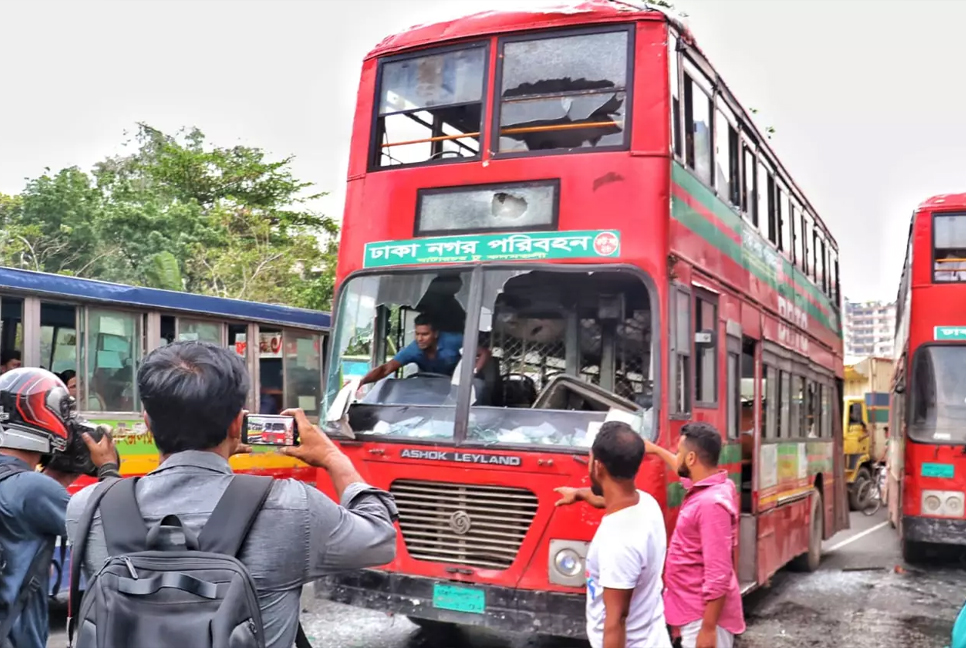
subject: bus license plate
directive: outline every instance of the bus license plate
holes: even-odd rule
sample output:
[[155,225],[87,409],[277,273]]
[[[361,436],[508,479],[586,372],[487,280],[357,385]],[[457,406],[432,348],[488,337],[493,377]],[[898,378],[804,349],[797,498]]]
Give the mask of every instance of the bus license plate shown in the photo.
[[435,584],[433,592],[433,604],[435,608],[467,613],[480,614],[485,613],[485,592],[479,589],[441,584]]

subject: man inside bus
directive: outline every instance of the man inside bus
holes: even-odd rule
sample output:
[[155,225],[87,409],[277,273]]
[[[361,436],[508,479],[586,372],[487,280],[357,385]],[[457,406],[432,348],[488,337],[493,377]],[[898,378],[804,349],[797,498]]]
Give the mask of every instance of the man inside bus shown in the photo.
[[0,374],[16,369],[22,366],[21,355],[19,351],[15,350],[8,350],[0,354]]
[[[408,364],[416,364],[420,372],[452,376],[461,358],[463,343],[463,333],[440,331],[428,315],[424,313],[416,317],[414,332],[415,340],[398,352],[394,358],[370,371],[362,378],[360,386],[377,382],[395,373]],[[473,372],[480,372],[490,357],[490,351],[480,346]]]

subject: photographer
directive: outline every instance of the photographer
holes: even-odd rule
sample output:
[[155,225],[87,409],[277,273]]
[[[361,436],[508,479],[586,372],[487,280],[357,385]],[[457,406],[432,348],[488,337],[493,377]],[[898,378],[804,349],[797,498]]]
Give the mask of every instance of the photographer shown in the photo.
[[[47,585],[55,538],[66,536],[65,517],[69,497],[66,489],[79,475],[97,473],[100,478],[117,476],[117,456],[110,435],[103,434],[99,442],[94,440],[73,412],[73,403],[64,384],[54,375],[42,369],[20,368],[5,372],[0,378],[0,648],[46,648],[48,635]],[[35,472],[43,464],[43,473]]]
[[[237,555],[254,584],[266,648],[291,648],[296,642],[299,624],[301,586],[331,572],[386,564],[395,558],[397,512],[391,495],[366,484],[341,450],[297,409],[282,414],[294,416],[301,439],[301,446],[284,448],[284,453],[327,471],[342,504],[337,504],[312,486],[293,479],[275,479]],[[147,425],[161,454],[161,465],[138,481],[133,495],[146,527],[158,529],[157,543],[186,545],[188,536],[197,537],[234,478],[228,459],[239,450],[250,382],[243,360],[225,348],[202,342],[177,342],[152,351],[141,363],[137,379]],[[91,520],[83,566],[89,579],[109,558],[104,526],[105,508],[98,506],[92,518],[84,516],[95,489],[91,486],[74,496],[68,508],[68,533],[75,547],[83,540],[77,536],[82,518]],[[179,623],[178,614],[171,614],[152,627],[164,633],[164,623],[174,627]],[[183,527],[160,525],[161,521],[175,516]]]

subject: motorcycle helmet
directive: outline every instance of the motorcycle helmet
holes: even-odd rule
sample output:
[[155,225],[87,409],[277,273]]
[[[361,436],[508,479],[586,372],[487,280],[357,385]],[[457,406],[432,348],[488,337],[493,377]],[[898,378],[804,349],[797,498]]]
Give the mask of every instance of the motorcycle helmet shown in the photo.
[[13,369],[0,375],[0,447],[44,454],[63,452],[72,438],[73,400],[63,382],[54,373],[33,367]]

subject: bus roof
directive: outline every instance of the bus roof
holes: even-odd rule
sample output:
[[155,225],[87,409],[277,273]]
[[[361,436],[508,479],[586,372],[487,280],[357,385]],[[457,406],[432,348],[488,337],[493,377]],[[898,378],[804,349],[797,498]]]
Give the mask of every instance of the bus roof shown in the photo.
[[329,314],[319,311],[182,292],[132,286],[82,278],[23,270],[0,266],[0,290],[5,289],[62,298],[74,298],[87,302],[97,302],[129,307],[142,307],[210,315],[286,325],[296,325],[314,329],[328,329],[331,323]]
[[940,194],[929,198],[924,201],[918,206],[917,211],[928,210],[939,208],[966,209],[966,193],[960,193],[956,194]]
[[647,19],[664,21],[669,19],[662,8],[648,5],[642,1],[638,2],[614,0],[589,0],[577,3],[550,5],[544,8],[523,9],[515,11],[503,11],[491,10],[436,23],[416,25],[400,33],[389,36],[382,41],[367,55],[367,59],[382,56],[400,51],[485,35],[493,35],[524,30],[545,29],[618,21]]

